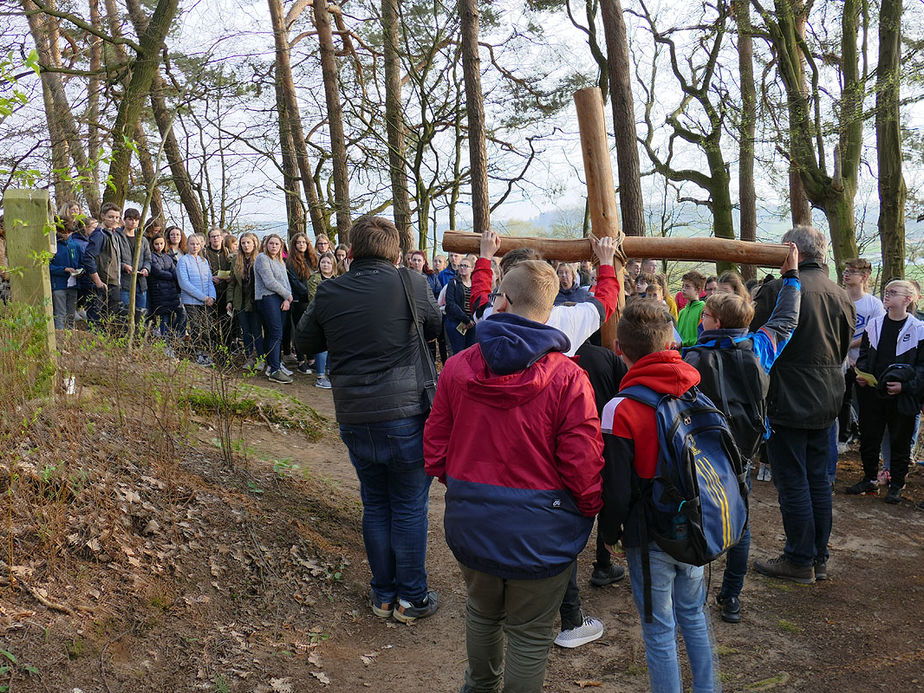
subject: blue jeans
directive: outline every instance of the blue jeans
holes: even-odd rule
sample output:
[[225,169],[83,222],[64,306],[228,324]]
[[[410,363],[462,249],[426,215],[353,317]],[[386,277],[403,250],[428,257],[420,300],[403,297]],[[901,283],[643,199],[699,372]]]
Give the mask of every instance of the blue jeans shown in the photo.
[[767,450],[777,491],[786,540],[783,554],[796,566],[811,566],[815,561],[826,562],[828,557],[828,545],[832,524],[832,497],[827,472],[831,442],[830,427],[822,429],[801,429],[775,426],[767,444]]
[[[147,291],[136,291],[136,311],[146,310],[147,306]],[[130,291],[126,290],[120,290],[120,297],[121,301],[126,307],[129,305],[130,297]]]
[[281,347],[283,328],[283,317],[281,309],[283,299],[274,293],[255,301],[264,327],[264,346],[267,364],[271,372],[279,370],[281,362]]
[[185,334],[186,321],[185,317],[185,313],[181,305],[173,309],[157,308],[152,318],[159,318],[160,321],[154,333],[170,341],[181,339]]
[[427,539],[430,478],[425,472],[422,446],[425,416],[419,416],[366,424],[340,424],[340,435],[348,450],[360,482],[363,507],[362,529],[367,556],[372,573],[371,586],[378,603],[393,603],[398,598],[413,602],[421,601],[427,596],[427,575],[425,567]]
[[318,377],[325,376],[327,367],[328,352],[326,351],[314,355],[315,361],[315,370],[318,376]]
[[[738,543],[728,550],[726,557],[726,562],[720,594],[724,597],[736,597],[740,595],[748,568],[749,549],[751,541],[750,524],[750,517]],[[748,462],[746,469],[746,481],[749,492],[753,488],[750,474],[751,466]]]
[[456,328],[459,324],[459,321],[447,317],[445,320],[445,334],[453,355],[458,353],[467,348],[475,343],[475,328],[468,329],[465,335],[460,334]]
[[626,554],[630,575],[634,602],[640,615],[651,689],[652,693],[684,693],[676,643],[678,627],[683,636],[692,672],[694,693],[704,693],[722,690],[712,649],[711,627],[705,602],[704,569],[676,561],[652,542],[649,547],[651,584],[650,593],[652,612],[652,623],[646,623],[644,616],[644,582],[642,566],[642,549],[638,547],[626,548]]
[[247,356],[253,356],[262,357],[264,352],[263,325],[260,315],[257,311],[247,311],[243,310],[238,312],[238,320],[240,325],[243,341],[244,351]]

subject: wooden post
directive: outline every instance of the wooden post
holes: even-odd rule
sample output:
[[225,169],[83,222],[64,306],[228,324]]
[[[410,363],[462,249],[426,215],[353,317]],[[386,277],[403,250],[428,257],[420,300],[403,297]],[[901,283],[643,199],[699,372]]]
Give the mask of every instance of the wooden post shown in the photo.
[[48,255],[56,253],[56,238],[51,221],[51,203],[49,193],[44,190],[8,190],[3,198],[8,260],[11,271],[11,301],[41,307],[47,318],[47,358],[52,359],[56,349]]
[[[592,230],[596,237],[616,237],[620,235],[618,213],[610,154],[606,132],[604,108],[601,90],[595,86],[577,91],[574,95],[577,112],[588,193],[587,198]],[[601,327],[601,344],[607,348],[612,348],[616,339],[616,327],[625,299],[622,269],[616,271],[620,284],[618,307],[611,318]]]

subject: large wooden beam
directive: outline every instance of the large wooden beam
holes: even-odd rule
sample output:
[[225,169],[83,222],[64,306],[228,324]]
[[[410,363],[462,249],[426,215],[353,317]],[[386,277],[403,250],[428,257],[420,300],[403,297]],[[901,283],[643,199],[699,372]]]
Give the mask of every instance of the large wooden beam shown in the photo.
[[[599,238],[606,237],[618,238],[621,234],[620,230],[609,145],[607,138],[604,107],[601,89],[595,87],[575,91],[574,98],[577,112],[587,189],[587,201],[593,234]],[[616,342],[616,327],[625,302],[625,293],[621,267],[616,271],[620,284],[620,289],[617,310],[601,327],[601,344],[609,348]]]
[[[684,237],[640,237],[626,236],[623,242],[623,249],[628,257],[692,261],[722,261],[751,264],[764,267],[781,267],[788,254],[788,247],[781,244],[759,243],[712,238]],[[516,248],[533,247],[547,259],[571,262],[594,259],[589,239],[566,240],[535,237],[521,237],[501,236],[501,245],[497,255],[502,255]],[[471,253],[478,254],[480,247],[480,234],[447,230],[443,237],[442,247],[446,252]]]

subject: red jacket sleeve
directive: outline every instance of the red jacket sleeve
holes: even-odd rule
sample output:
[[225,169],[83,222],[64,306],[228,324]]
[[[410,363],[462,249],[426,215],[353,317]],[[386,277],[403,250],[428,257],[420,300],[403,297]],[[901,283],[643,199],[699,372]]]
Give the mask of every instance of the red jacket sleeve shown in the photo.
[[[611,265],[600,265],[598,269],[598,274],[594,297],[598,299],[604,307],[605,315],[604,322],[610,318],[618,306],[618,300],[620,285],[613,266]],[[474,277],[473,279],[473,294],[474,292]]]
[[423,448],[426,473],[430,476],[436,477],[441,483],[446,484],[446,463],[453,423],[453,416],[449,393],[452,386],[452,365],[447,363],[444,367],[439,379],[433,405],[424,427]]
[[492,265],[490,259],[479,257],[476,261],[474,269],[471,278],[470,303],[472,314],[480,314],[489,304],[489,297],[491,290],[493,275]]
[[555,460],[565,487],[571,491],[579,511],[586,517],[594,517],[602,507],[602,490],[603,444],[593,391],[585,373],[576,367],[568,375],[560,390],[559,411],[558,416],[561,423],[556,434],[555,445]]

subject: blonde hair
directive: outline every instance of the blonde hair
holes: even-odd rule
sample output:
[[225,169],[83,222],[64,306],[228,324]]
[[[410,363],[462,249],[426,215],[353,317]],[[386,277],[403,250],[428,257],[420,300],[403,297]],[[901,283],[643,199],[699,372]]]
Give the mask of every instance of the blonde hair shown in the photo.
[[550,314],[560,287],[559,280],[556,271],[544,261],[528,260],[517,264],[504,275],[499,289],[507,298],[511,312],[538,322],[545,322]]
[[200,253],[206,246],[206,240],[202,235],[197,233],[193,233],[186,238],[186,243],[187,249],[190,241],[195,240],[198,242],[198,248]]
[[911,304],[913,305],[917,302],[919,294],[918,291],[911,281],[899,279],[895,279],[888,282],[885,287],[885,291],[892,287],[904,289],[906,295],[911,299]]
[[749,300],[745,300],[742,296],[736,293],[716,293],[706,298],[705,307],[720,324],[722,328],[737,328],[748,327],[753,319],[755,311],[753,306]]

